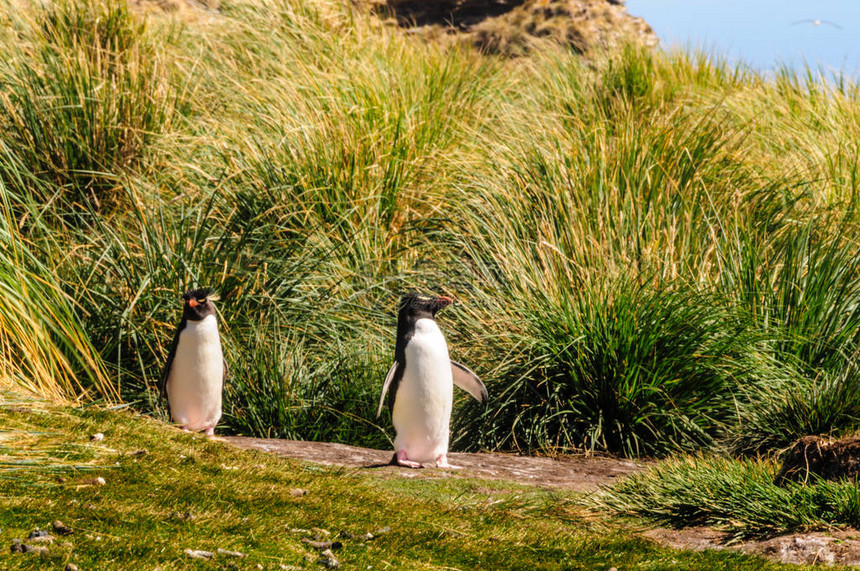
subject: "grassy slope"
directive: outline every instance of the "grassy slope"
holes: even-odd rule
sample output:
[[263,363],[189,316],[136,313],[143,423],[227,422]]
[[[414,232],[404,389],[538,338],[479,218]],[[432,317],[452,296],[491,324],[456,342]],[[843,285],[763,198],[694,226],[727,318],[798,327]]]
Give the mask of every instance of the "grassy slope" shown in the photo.
[[[378,472],[322,467],[232,448],[224,444],[181,433],[145,417],[90,408],[65,408],[7,398],[0,408],[0,478],[0,539],[4,554],[0,559],[3,569],[59,568],[68,561],[83,569],[188,569],[253,568],[278,569],[283,565],[317,568],[317,553],[300,542],[304,534],[289,531],[294,528],[323,528],[335,535],[344,531],[357,535],[387,527],[392,529],[370,541],[339,538],[345,545],[336,555],[347,569],[599,569],[607,567],[649,569],[778,569],[782,566],[727,552],[692,553],[659,548],[633,534],[626,525],[589,516],[573,506],[574,494],[554,493],[505,483],[443,478],[417,481],[404,478],[385,478]],[[13,538],[23,538],[36,527],[47,528],[58,518],[75,531],[51,547],[51,556],[7,553]],[[212,561],[190,559],[183,554],[186,548],[214,551],[220,548],[246,553],[244,560],[221,555]],[[101,476],[108,482],[103,486],[85,485],[87,480]],[[106,434],[103,442],[90,442],[89,436],[97,431]],[[298,487],[309,492],[300,498],[289,493]]]
[[221,331],[232,374],[225,396],[224,432],[383,446],[389,418],[373,419],[379,384],[390,364],[396,298],[407,289],[450,294],[462,302],[439,318],[455,357],[487,380],[491,406],[457,405],[454,449],[592,449],[635,456],[714,448],[766,455],[807,434],[848,434],[859,426],[860,236],[857,219],[860,88],[850,82],[788,71],[770,79],[701,55],[625,49],[604,61],[586,62],[565,50],[548,48],[512,61],[439,46],[383,26],[344,3],[325,0],[223,0],[215,10],[148,11],[120,0],[59,0],[50,4],[15,0],[0,30],[0,85],[10,93],[0,100],[0,233],[13,247],[0,249],[0,288],[13,303],[0,305],[0,383],[81,400],[102,395],[164,418],[155,389],[179,312],[176,295],[190,285],[220,290]]

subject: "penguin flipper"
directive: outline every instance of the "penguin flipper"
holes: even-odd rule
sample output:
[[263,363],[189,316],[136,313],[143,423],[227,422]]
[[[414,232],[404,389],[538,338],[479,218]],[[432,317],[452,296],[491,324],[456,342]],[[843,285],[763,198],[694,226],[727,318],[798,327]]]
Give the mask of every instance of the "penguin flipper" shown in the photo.
[[[393,381],[397,375],[396,374],[399,364],[396,360],[389,370],[386,376],[382,390],[381,394],[377,414],[376,416],[377,420],[380,416],[384,405],[385,396],[389,389]],[[392,400],[394,397],[392,395]]]
[[458,362],[451,360],[452,375],[454,384],[467,392],[482,404],[486,404],[488,400],[488,392],[486,387],[477,375],[467,367]]

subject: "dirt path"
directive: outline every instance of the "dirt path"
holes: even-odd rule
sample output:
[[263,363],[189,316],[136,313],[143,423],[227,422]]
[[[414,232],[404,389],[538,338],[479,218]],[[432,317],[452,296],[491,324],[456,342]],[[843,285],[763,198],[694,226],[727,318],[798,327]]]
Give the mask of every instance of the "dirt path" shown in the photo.
[[610,484],[618,478],[638,472],[645,468],[645,463],[601,457],[567,456],[557,459],[545,457],[530,457],[511,454],[491,453],[449,453],[449,461],[452,465],[459,466],[461,470],[447,470],[433,469],[411,470],[387,465],[393,455],[391,451],[375,450],[340,444],[243,437],[224,437],[225,441],[238,448],[253,449],[317,463],[383,471],[393,475],[416,478],[461,477],[475,477],[496,480],[506,480],[524,484],[584,491],[596,490],[600,484]]

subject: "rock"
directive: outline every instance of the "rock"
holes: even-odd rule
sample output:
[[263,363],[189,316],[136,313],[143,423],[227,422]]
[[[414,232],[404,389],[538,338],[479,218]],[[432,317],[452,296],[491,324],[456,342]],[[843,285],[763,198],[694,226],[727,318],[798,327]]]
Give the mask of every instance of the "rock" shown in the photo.
[[329,548],[321,553],[321,558],[320,556],[319,562],[327,568],[340,568],[340,563]]
[[47,547],[27,544],[23,543],[20,539],[13,539],[10,549],[10,553],[30,553],[40,555],[47,555],[50,553]]
[[98,442],[103,441],[105,437],[103,433],[98,433],[91,435],[90,440],[93,442]]
[[247,557],[247,554],[241,552],[235,551],[226,550],[221,548],[217,548],[217,553],[228,556],[233,557],[243,558]]
[[214,557],[214,553],[209,551],[199,550],[185,549],[184,551],[185,555],[191,558],[196,559],[211,559]]
[[370,10],[382,15],[394,14],[398,26],[436,41],[462,40],[485,52],[514,56],[522,55],[531,51],[538,42],[548,40],[571,47],[577,53],[587,53],[597,49],[618,47],[629,41],[655,46],[658,40],[655,33],[645,21],[628,13],[621,0],[441,0],[431,2],[424,0],[363,0]]
[[82,480],[81,483],[83,485],[97,486],[101,486],[106,484],[106,480],[102,477],[98,477],[94,478],[90,478]]
[[[753,551],[784,563],[795,564],[806,564],[810,565],[819,564],[832,565],[840,562],[837,554],[842,550],[842,546],[822,534],[809,534],[804,536],[796,535],[778,537],[758,543]],[[740,551],[746,551],[743,546]]]
[[69,535],[73,533],[72,529],[59,520],[55,520],[52,524],[52,528],[55,533],[59,535]]
[[[653,462],[622,460],[598,456],[564,455],[556,457],[531,457],[500,453],[451,453],[449,461],[466,468],[460,475],[491,480],[511,481],[576,491],[592,491],[623,476],[640,472],[648,467]],[[333,443],[237,437],[225,437],[225,441],[232,446],[242,449],[250,449],[318,464],[348,467],[363,470],[372,470],[388,466],[392,455],[390,451],[370,449]],[[432,479],[438,477],[432,469],[416,475],[417,479]],[[292,523],[284,527],[288,530],[290,525],[297,525]],[[452,477],[458,474],[448,472]],[[283,493],[288,495],[289,487]]]
[[472,44],[484,52],[512,56],[526,55],[539,42],[548,41],[569,47],[577,53],[584,54],[603,48],[618,48],[628,41],[654,46],[657,42],[656,35],[644,20],[630,15],[624,5],[613,5],[603,0],[528,0],[503,15],[480,22],[472,27],[470,40]]
[[72,563],[68,563],[64,568],[64,571],[78,571],[78,566]]
[[317,550],[340,549],[344,546],[340,541],[314,541],[308,538],[304,538],[300,541],[305,544]]
[[31,553],[39,555],[49,555],[50,553],[49,548],[42,546],[36,546],[25,544],[24,547],[24,552]]
[[378,529],[373,532],[368,532],[364,534],[355,537],[360,540],[369,541],[380,535],[383,535],[390,532],[391,530],[390,526],[385,526],[385,527]]
[[301,497],[307,494],[308,492],[307,490],[299,488],[295,488],[290,491],[290,495],[294,497]]
[[784,457],[782,466],[774,481],[775,485],[782,485],[788,481],[807,483],[814,476],[827,480],[853,479],[860,476],[860,437],[853,437],[835,441],[830,441],[819,436],[806,436],[799,439],[788,451]]
[[47,530],[42,530],[37,528],[29,534],[28,539],[31,540],[37,539],[48,538],[53,539]]

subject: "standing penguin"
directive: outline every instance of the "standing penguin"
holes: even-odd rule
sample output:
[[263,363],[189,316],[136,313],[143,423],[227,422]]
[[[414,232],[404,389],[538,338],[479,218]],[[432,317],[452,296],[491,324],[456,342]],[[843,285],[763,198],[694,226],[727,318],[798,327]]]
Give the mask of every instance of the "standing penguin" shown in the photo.
[[182,296],[184,300],[183,316],[173,339],[161,381],[161,393],[167,395],[170,418],[183,429],[195,432],[204,431],[207,436],[213,436],[215,427],[222,416],[222,392],[227,371],[227,367],[223,357],[215,309],[211,301],[218,299],[208,288],[186,291]]
[[395,431],[395,453],[391,463],[418,469],[424,464],[435,463],[436,467],[455,468],[448,464],[449,425],[453,402],[453,385],[457,385],[482,403],[487,403],[488,391],[477,375],[460,363],[450,360],[446,341],[435,320],[437,311],[451,304],[452,300],[447,297],[432,297],[411,293],[401,297],[399,309],[394,363],[387,374],[380,399],[377,418],[381,413],[386,393],[390,390],[389,406]]

